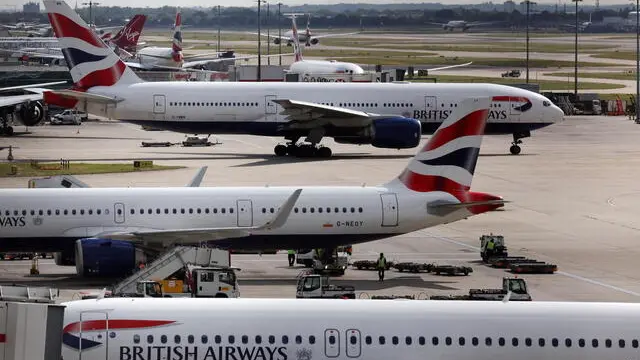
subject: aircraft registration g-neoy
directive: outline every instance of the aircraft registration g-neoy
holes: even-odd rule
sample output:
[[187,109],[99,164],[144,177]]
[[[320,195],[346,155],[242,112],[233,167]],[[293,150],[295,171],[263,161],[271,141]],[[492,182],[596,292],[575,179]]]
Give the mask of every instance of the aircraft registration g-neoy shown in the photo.
[[[45,5],[56,36],[72,57],[69,66],[74,85],[72,89],[45,93],[45,101],[51,104],[76,108],[88,113],[156,128],[194,134],[243,134],[285,137],[290,143],[277,145],[274,150],[277,155],[308,155],[331,156],[331,149],[318,145],[323,137],[332,137],[336,142],[352,144],[370,144],[376,147],[396,149],[417,147],[420,141],[420,133],[432,133],[459,105],[462,98],[492,96],[486,134],[514,134],[511,152],[519,154],[521,138],[529,136],[531,131],[563,120],[563,111],[542,95],[515,87],[490,84],[344,83],[325,83],[259,82],[251,83],[229,82],[144,82],[95,35],[89,29],[81,18],[64,1],[48,0]],[[303,137],[302,146],[296,143]]]
[[98,360],[109,359],[132,360],[316,360],[324,359],[349,360],[387,360],[393,358],[408,360],[440,359],[445,360],[604,360],[636,360],[640,351],[637,324],[640,319],[640,304],[634,303],[458,301],[430,300],[247,299],[161,298],[106,298],[97,300],[79,300],[65,303],[62,355],[63,360]]
[[470,190],[491,100],[485,97],[464,99],[397,178],[379,186],[234,187],[134,188],[72,188],[0,189],[0,247],[6,251],[30,251],[59,252],[55,262],[60,265],[76,265],[79,275],[108,276],[121,276],[134,269],[136,264],[162,252],[166,247],[178,244],[195,245],[206,242],[217,247],[244,250],[304,248],[329,248],[378,240],[456,221],[500,208],[506,203],[501,197]]

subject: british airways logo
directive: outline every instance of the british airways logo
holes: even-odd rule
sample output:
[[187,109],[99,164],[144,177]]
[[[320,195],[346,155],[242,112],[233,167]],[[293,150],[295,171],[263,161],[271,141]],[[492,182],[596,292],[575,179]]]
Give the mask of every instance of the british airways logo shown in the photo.
[[[530,100],[524,97],[504,96],[494,96],[492,99],[493,103],[502,102],[507,104],[502,105],[503,109],[498,110],[494,109],[489,111],[488,120],[506,120],[511,115],[517,115],[531,109],[533,105]],[[441,121],[446,120],[453,110],[413,110],[413,118],[418,120]],[[510,115],[509,107],[513,107]]]
[[0,216],[0,227],[22,227],[26,226],[25,216],[14,217],[8,216]]
[[119,350],[119,359],[122,360],[288,360],[287,348],[283,346],[234,346],[230,345],[222,346],[164,346],[121,346]]
[[99,346],[103,344],[102,342],[108,330],[111,337],[115,336],[115,331],[119,330],[136,329],[146,329],[175,324],[175,321],[161,320],[150,320],[107,319],[103,320],[89,320],[67,324],[63,329],[63,344],[75,350],[88,350]]

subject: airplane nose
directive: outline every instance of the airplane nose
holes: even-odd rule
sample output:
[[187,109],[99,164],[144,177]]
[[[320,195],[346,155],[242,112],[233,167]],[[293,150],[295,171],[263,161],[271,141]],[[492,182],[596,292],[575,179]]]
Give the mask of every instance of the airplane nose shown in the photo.
[[551,109],[552,113],[553,122],[555,123],[562,122],[564,119],[564,112],[562,109],[555,105],[553,105],[553,109]]

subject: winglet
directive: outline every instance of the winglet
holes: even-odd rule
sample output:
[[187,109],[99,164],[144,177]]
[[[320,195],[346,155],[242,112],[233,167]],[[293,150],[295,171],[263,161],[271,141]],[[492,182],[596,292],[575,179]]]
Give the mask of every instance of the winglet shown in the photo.
[[263,230],[272,230],[281,227],[285,224],[295,205],[303,189],[297,189],[287,200],[283,205],[278,211],[272,221],[270,221],[259,227],[256,229]]
[[192,179],[186,186],[187,187],[199,187],[208,168],[207,166],[204,166],[200,168],[196,174]]

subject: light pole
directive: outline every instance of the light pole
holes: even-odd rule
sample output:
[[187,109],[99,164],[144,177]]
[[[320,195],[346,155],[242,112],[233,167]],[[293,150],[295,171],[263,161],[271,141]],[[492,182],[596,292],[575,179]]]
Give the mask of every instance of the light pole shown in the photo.
[[266,0],[257,0],[258,6],[258,60],[257,77],[257,81],[261,81],[261,3],[265,2],[266,4]]
[[217,6],[218,14],[218,28],[217,45],[217,49],[218,55],[220,52],[220,42],[221,24],[221,9],[220,5]]
[[100,5],[100,3],[90,1],[87,3],[88,2],[83,2],[82,5],[89,5],[89,23],[90,27],[95,28],[95,25],[93,21],[92,14],[92,9],[93,5]]
[[640,93],[640,47],[640,10],[639,6],[640,4],[640,0],[636,0],[636,97],[635,101],[636,105],[635,114],[635,122],[640,124],[640,121],[638,117],[640,113],[640,105],[639,101]]
[[530,42],[529,27],[530,5],[533,5],[537,3],[527,0],[523,1],[526,5],[526,82],[528,85],[529,81],[529,44]]
[[276,5],[278,5],[278,33],[279,43],[278,41],[279,49],[279,65],[282,66],[282,48],[281,29],[281,7],[282,3],[280,2]]
[[[269,4],[267,1],[267,14],[266,18],[267,34],[267,40],[268,38],[267,47],[267,55],[270,55],[270,35],[269,37],[270,31],[270,21],[269,23],[270,15]],[[270,58],[269,56],[267,57],[268,65],[270,65]]]
[[575,3],[575,39],[574,62],[574,92],[577,101],[578,87],[578,34],[579,30],[578,23],[578,3],[584,0],[570,0]]

